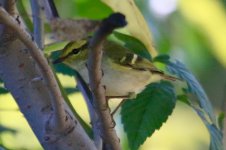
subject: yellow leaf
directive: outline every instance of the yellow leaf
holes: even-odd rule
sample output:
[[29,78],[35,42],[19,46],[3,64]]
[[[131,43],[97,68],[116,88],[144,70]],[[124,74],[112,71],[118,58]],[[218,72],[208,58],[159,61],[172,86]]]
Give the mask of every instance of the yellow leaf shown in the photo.
[[226,42],[225,38],[226,32],[226,14],[224,8],[220,2],[221,1],[207,0],[180,0],[179,7],[179,8],[182,13],[187,19],[193,23],[206,35],[210,42],[210,46],[212,46],[213,53],[220,62],[225,66],[226,66]]
[[114,12],[118,12],[123,13],[126,17],[127,23],[128,21],[127,29],[131,35],[140,40],[146,47],[150,53],[152,57],[154,57],[158,54],[157,53],[153,46],[152,41],[151,34],[149,30],[149,28],[144,18],[139,10],[133,0],[100,0],[112,8]]

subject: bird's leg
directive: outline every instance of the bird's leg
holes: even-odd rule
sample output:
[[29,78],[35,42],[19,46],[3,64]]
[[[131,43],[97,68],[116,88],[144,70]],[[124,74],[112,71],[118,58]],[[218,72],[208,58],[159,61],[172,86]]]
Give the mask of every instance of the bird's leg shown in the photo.
[[112,112],[111,115],[114,116],[114,115],[120,107],[121,105],[122,107],[122,105],[126,100],[127,99],[122,99],[122,100],[118,105]]

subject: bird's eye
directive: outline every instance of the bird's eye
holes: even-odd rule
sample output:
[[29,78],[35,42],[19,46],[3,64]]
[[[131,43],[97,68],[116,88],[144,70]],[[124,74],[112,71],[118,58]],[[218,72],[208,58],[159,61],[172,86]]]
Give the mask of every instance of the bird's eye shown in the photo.
[[73,49],[72,52],[74,54],[78,54],[80,50],[78,49]]

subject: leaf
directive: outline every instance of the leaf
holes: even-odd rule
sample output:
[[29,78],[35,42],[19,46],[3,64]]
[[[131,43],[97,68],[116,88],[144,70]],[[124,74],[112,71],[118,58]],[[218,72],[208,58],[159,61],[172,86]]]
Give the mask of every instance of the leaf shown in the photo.
[[168,62],[170,58],[169,55],[162,54],[157,56],[156,56],[153,61],[156,62],[164,62],[162,63],[167,62]]
[[168,117],[172,112],[175,106],[176,97],[173,88],[172,84],[171,84],[167,82],[161,82],[159,83],[155,83],[148,85],[146,89],[141,93],[137,95],[137,98],[132,100],[128,100],[123,104],[121,112],[122,118],[122,122],[129,141],[130,148],[133,150],[137,150],[141,144],[143,144],[147,137],[151,136],[154,132],[155,130],[160,128],[165,121],[166,123],[166,121]]
[[186,100],[185,103],[186,103],[194,109],[202,120],[209,132],[211,138],[210,143],[210,150],[223,150],[223,145],[222,140],[223,136],[221,131],[218,127],[218,123],[217,125],[215,114],[213,113],[213,109],[211,104],[207,96],[202,87],[192,73],[189,71],[187,69],[183,64],[178,61],[174,63],[169,61],[165,63],[169,64],[168,65],[168,70],[172,73],[176,75],[180,78],[186,81],[188,88],[189,89],[185,90],[184,91],[185,94],[190,93],[198,97],[199,108],[191,103],[191,101],[187,101],[189,102],[188,104]]
[[65,46],[68,42],[64,41],[62,42],[58,42],[51,44],[45,46],[44,51],[47,55],[48,54],[59,50],[64,48]]
[[195,77],[181,62],[177,61],[175,63],[168,61],[167,64],[168,65],[167,67],[170,73],[174,74],[185,81],[187,83],[188,89],[187,93],[188,92],[197,96],[198,100],[198,102],[201,108],[204,109],[205,113],[207,113],[211,121],[215,124],[216,124],[216,118],[214,113],[213,110],[212,106],[205,92],[202,87],[199,83]]
[[111,8],[110,8],[99,0],[73,0],[65,2],[66,1],[59,0],[55,0],[55,1],[57,5],[58,12],[60,12],[60,17],[67,18],[79,18],[84,17],[82,18],[97,19],[102,19],[110,15],[112,12]]
[[197,108],[194,106],[192,106],[197,113],[200,117],[204,123],[208,130],[210,134],[210,150],[223,150],[223,142],[222,144],[223,135],[221,131],[220,131],[216,125],[208,121],[206,117],[205,112],[204,112],[198,108]]
[[[53,65],[54,68],[57,73],[61,73],[65,75],[74,76],[75,74],[74,75],[74,70],[69,67],[66,65],[62,63],[57,64]],[[59,51],[54,51],[51,55],[51,57],[50,55],[51,60],[55,60],[55,59],[59,58],[59,57],[61,53],[61,51],[57,50]]]
[[0,86],[0,94],[7,94],[8,92],[5,88]]
[[5,88],[4,87],[3,82],[0,78],[0,94],[4,94],[8,93],[7,89]]
[[224,123],[225,115],[222,111],[218,116],[218,124],[220,129],[223,130],[224,126]]
[[184,103],[185,103],[190,106],[191,104],[187,96],[188,95],[183,94],[181,95],[177,95],[177,100],[179,100]]
[[149,28],[144,18],[139,10],[133,0],[100,0],[109,6],[115,11],[113,12],[120,12],[124,14],[128,23],[127,27],[126,27],[130,34],[138,39],[143,42],[145,46],[153,57],[157,55],[157,53],[153,46],[152,42],[151,33],[149,30]]
[[66,87],[64,87],[64,89],[67,94],[68,95],[72,94],[77,93],[79,92],[78,88]]
[[111,35],[108,39],[112,41],[116,42],[122,46],[123,46],[132,51],[140,56],[145,58],[151,61],[151,59],[152,59],[150,54],[144,45],[144,44],[134,37],[118,32],[116,32],[116,31],[111,34]]
[[28,31],[33,32],[33,24],[29,16],[29,14],[28,14],[26,9],[28,8],[25,8],[24,3],[26,1],[19,0],[21,1],[17,1],[16,5],[17,3],[17,8],[20,14],[23,18],[24,23],[25,21],[26,27],[30,30]]

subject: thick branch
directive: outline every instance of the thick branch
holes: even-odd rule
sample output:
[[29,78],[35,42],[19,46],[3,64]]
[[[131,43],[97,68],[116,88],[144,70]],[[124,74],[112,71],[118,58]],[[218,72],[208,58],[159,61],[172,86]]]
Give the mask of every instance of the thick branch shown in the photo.
[[[29,40],[28,34],[20,27],[16,33],[14,25],[10,25],[11,29],[7,26],[0,24],[0,26],[3,30],[4,27],[4,33],[0,35],[0,76],[4,83],[6,88],[10,91],[12,95],[15,99],[22,113],[23,113],[35,134],[44,148],[45,149],[54,149],[65,150],[63,149],[72,150],[76,149],[87,150],[96,150],[95,146],[84,131],[83,129],[66,104],[62,101],[62,105],[65,115],[63,119],[65,124],[69,124],[68,128],[62,132],[53,132],[57,135],[50,135],[53,128],[46,129],[46,122],[51,121],[50,117],[54,117],[52,112],[52,106],[53,96],[49,87],[48,83],[43,82],[40,77],[44,75],[40,72],[44,70],[39,68],[40,64],[37,68],[37,64],[32,58],[28,48],[37,48],[37,46],[32,47],[28,44],[24,45],[17,37],[16,35],[21,38],[22,35]],[[15,22],[14,18],[10,17],[0,6],[0,18],[1,23],[6,21],[7,25]],[[2,19],[2,15],[5,15],[5,17],[9,17],[10,21]],[[18,22],[22,22],[19,17],[15,17]],[[0,4],[4,4],[1,2],[4,0],[0,0]],[[42,131],[50,131],[48,133]],[[22,41],[25,41],[22,37]],[[44,58],[43,56],[43,60],[46,61]],[[9,2],[10,0],[6,1]]]
[[64,125],[64,118],[66,115],[63,106],[63,98],[52,71],[48,64],[48,63],[40,49],[37,47],[36,43],[33,42],[31,37],[30,36],[24,29],[20,27],[20,21],[16,20],[12,17],[1,7],[0,8],[0,17],[1,23],[5,24],[6,25],[10,28],[15,31],[20,40],[29,48],[31,56],[32,56],[37,63],[41,71],[44,80],[51,94],[51,103],[53,107],[54,111],[53,123],[51,124],[54,128],[54,130],[62,130],[65,128]]
[[119,150],[120,148],[119,140],[114,129],[115,125],[108,106],[108,103],[105,96],[105,90],[104,85],[101,85],[102,73],[101,67],[102,53],[102,47],[103,43],[108,35],[116,28],[122,27],[126,25],[125,16],[119,13],[115,13],[117,14],[113,14],[108,18],[104,20],[103,20],[99,28],[94,35],[90,42],[89,49],[88,65],[89,75],[89,82],[91,90],[93,94],[94,101],[97,113],[100,118],[101,130],[100,128],[102,135],[103,139],[106,145],[106,148],[112,150]]

